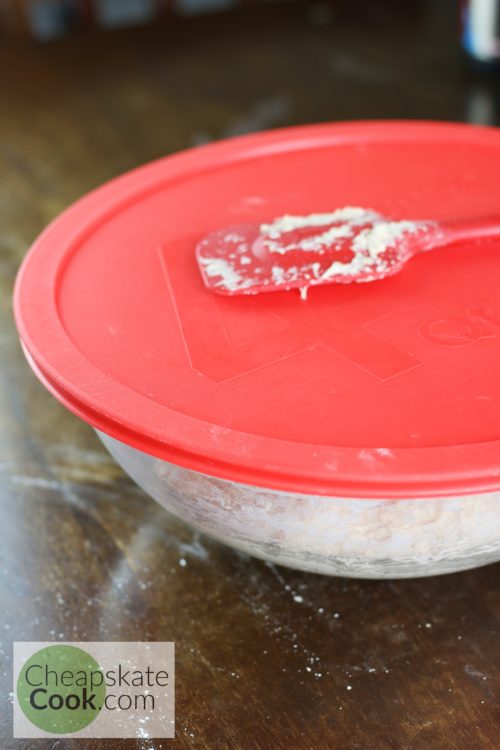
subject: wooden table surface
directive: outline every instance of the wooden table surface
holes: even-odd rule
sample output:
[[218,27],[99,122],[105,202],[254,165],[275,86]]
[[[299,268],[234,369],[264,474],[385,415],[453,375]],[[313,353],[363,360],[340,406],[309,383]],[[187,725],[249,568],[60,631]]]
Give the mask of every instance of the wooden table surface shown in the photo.
[[11,317],[11,292],[16,269],[33,238],[66,205],[100,183],[147,160],[212,139],[285,124],[368,117],[408,117],[497,122],[499,106],[494,84],[465,75],[456,52],[454,2],[353,3],[350,11],[340,4],[276,5],[221,16],[180,21],[163,27],[78,37],[49,46],[0,45],[0,604],[0,748],[63,750],[85,746],[77,740],[12,740],[11,654],[12,640],[171,640],[177,643],[177,740],[96,740],[85,745],[106,750],[165,748],[226,750],[497,750],[500,746],[500,565],[435,579],[387,582],[332,579],[278,568],[243,556],[200,535],[171,517],[134,485],[110,459],[91,429],[63,409],[38,383],[22,357]]

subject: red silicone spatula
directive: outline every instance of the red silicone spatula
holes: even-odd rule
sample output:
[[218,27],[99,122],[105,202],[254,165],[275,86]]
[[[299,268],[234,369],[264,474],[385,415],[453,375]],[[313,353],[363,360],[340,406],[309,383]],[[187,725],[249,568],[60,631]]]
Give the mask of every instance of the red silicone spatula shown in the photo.
[[211,233],[201,240],[196,249],[196,257],[205,284],[211,291],[225,295],[253,294],[299,288],[304,299],[309,287],[323,284],[365,282],[381,279],[399,272],[412,255],[464,240],[472,241],[481,237],[500,234],[500,217],[441,222],[429,221],[393,220],[370,209],[355,207],[343,207],[330,212],[298,216],[286,215],[262,224],[249,224],[227,227]]

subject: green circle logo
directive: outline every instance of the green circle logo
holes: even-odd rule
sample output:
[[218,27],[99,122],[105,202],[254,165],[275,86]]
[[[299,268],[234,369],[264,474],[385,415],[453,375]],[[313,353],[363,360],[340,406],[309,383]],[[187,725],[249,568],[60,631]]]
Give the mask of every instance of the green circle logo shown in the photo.
[[77,732],[84,728],[97,718],[103,706],[106,695],[106,688],[102,669],[94,658],[83,650],[74,646],[62,645],[47,646],[32,655],[22,667],[17,683],[17,696],[21,710],[32,723],[42,730],[52,734],[67,734]]

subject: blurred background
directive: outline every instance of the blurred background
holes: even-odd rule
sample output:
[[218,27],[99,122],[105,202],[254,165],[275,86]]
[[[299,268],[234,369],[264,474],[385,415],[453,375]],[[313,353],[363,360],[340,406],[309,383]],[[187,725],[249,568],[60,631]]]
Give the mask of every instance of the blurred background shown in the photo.
[[[498,3],[494,0],[404,0],[100,0],[0,0],[0,213],[3,249],[15,244],[18,254],[44,225],[70,201],[101,182],[144,161],[205,142],[257,130],[318,121],[370,118],[416,118],[466,121],[478,124],[499,124],[499,82],[494,61],[498,48]],[[473,56],[479,60],[475,69],[470,63]]]
[[[12,166],[26,161],[33,189],[43,188],[44,200],[56,199],[58,179],[74,180],[84,189],[139,162],[214,139],[272,127],[317,121],[368,118],[411,118],[463,120],[478,124],[497,124],[500,116],[498,62],[500,55],[500,0],[347,0],[0,0],[0,87],[3,105],[0,112],[0,137],[6,162]],[[57,137],[57,154],[52,148]]]
[[[257,5],[264,0],[2,0],[0,7],[0,23],[5,32],[28,35],[42,41],[53,40],[80,28],[95,26],[108,29],[152,23],[173,15],[190,16],[206,13],[213,13],[245,6]],[[500,51],[488,36],[498,39],[499,24],[497,0],[456,0],[461,17],[461,31],[467,38],[465,43],[483,58],[497,56]],[[312,17],[318,23],[327,23],[332,9],[327,3],[315,4]],[[431,0],[425,4],[441,8],[446,6],[446,0]],[[417,4],[414,0],[409,0],[402,5],[408,9]],[[376,1],[371,4],[376,7],[388,4]]]

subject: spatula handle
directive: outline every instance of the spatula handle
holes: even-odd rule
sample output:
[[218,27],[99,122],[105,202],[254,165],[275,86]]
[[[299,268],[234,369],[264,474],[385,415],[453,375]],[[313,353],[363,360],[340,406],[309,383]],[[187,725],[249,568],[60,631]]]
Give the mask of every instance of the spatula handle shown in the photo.
[[470,241],[491,237],[496,237],[500,236],[500,215],[470,219],[449,221],[440,223],[440,240],[437,236],[435,246],[442,245],[454,244],[459,242]]

